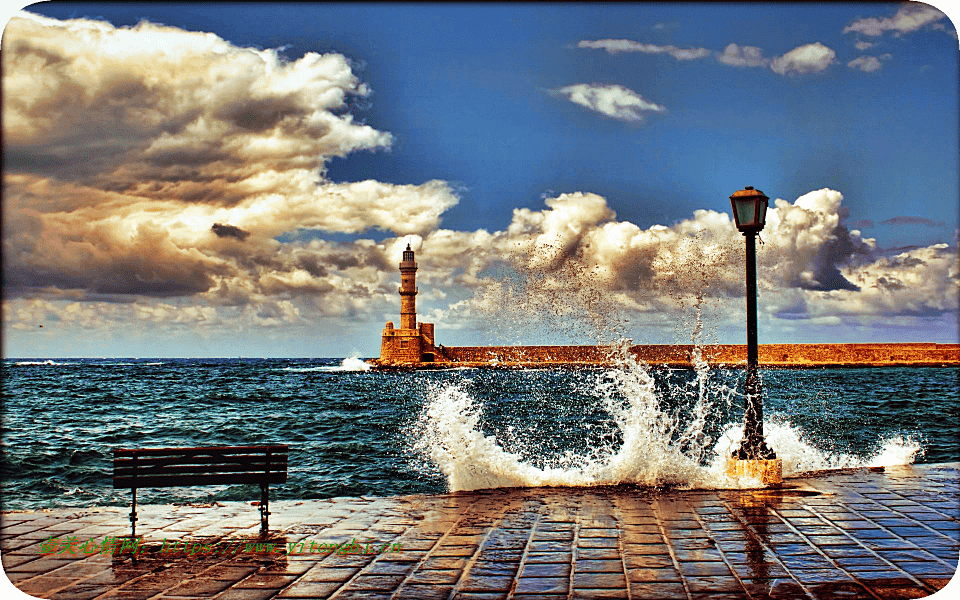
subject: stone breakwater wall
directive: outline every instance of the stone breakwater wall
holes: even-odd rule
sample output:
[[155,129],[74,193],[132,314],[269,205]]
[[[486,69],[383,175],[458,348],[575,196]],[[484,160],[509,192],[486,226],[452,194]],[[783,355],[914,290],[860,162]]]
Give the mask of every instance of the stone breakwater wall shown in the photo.
[[[763,344],[758,347],[760,366],[789,368],[818,367],[934,366],[939,367],[960,366],[960,344],[913,343],[893,344]],[[456,366],[514,368],[545,366],[601,366],[613,363],[613,350],[606,346],[490,346],[452,347],[438,346],[435,362],[429,363],[386,364],[374,361],[379,367],[418,368],[447,368]],[[695,347],[691,345],[634,345],[629,351],[639,359],[651,365],[684,368],[692,367],[691,357]],[[702,355],[710,366],[741,365],[746,364],[746,345],[714,345],[701,347]]]

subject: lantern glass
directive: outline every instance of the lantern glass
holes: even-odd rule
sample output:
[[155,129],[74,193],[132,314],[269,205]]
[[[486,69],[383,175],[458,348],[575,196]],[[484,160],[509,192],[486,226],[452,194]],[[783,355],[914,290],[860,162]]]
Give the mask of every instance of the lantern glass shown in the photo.
[[756,208],[755,198],[750,197],[735,200],[734,204],[736,221],[738,228],[753,227],[755,218]]

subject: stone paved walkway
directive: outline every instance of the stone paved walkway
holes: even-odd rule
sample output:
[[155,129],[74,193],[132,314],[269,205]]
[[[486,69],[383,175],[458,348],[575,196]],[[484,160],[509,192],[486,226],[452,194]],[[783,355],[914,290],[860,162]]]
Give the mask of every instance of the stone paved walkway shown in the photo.
[[[127,508],[105,508],[1,514],[0,545],[4,570],[17,588],[34,596],[53,599],[179,599],[258,600],[270,598],[518,599],[583,598],[677,599],[774,598],[921,598],[942,589],[956,572],[960,555],[960,463],[825,473],[788,481],[781,491],[658,491],[630,487],[497,490],[444,495],[273,502],[270,536],[258,539],[259,519],[255,507],[241,503],[202,507],[143,506],[138,509],[145,546],[134,562],[129,551],[117,554],[90,551],[107,537],[128,534]],[[42,542],[62,541],[57,554],[40,554]],[[348,554],[329,553],[329,544],[346,543]],[[276,543],[277,552],[266,552],[265,543]],[[64,544],[72,538],[92,545]]]

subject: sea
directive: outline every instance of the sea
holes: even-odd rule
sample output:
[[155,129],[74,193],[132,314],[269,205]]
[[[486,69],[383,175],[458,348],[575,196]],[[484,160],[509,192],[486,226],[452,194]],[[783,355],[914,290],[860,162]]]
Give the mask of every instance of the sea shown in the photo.
[[[470,369],[392,372],[373,371],[360,357],[312,359],[200,358],[3,359],[0,446],[0,508],[7,510],[128,505],[130,491],[111,487],[112,451],[117,448],[269,444],[289,444],[290,463],[287,483],[271,486],[273,500],[441,493],[499,487],[636,485],[667,489],[745,487],[752,482],[729,480],[723,466],[742,433],[744,371],[697,364],[695,369],[673,369],[638,363],[627,357],[611,368],[494,370]],[[960,461],[960,372],[954,368],[847,368],[843,369],[762,369],[765,439],[782,460],[786,479],[822,469]],[[138,490],[140,503],[202,503],[259,499],[258,488],[240,485]]]

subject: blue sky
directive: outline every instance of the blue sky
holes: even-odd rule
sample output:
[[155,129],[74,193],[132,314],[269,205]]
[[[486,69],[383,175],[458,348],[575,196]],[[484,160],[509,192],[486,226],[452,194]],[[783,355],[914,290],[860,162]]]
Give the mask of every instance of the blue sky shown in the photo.
[[[234,354],[261,355],[376,356],[381,323],[398,309],[394,253],[411,241],[421,262],[421,314],[437,323],[437,340],[447,344],[581,341],[565,326],[543,322],[542,315],[516,315],[510,339],[497,339],[483,303],[521,293],[533,298],[559,283],[597,287],[628,324],[619,331],[637,342],[684,341],[691,306],[677,296],[708,298],[708,318],[717,341],[740,343],[742,308],[731,283],[738,274],[725,258],[721,275],[702,275],[700,288],[677,286],[665,255],[649,245],[662,226],[676,246],[729,210],[729,194],[750,184],[789,204],[760,264],[778,264],[761,293],[761,341],[957,341],[958,44],[953,22],[930,5],[889,3],[609,4],[42,4],[25,9],[47,18],[22,30],[50,42],[42,54],[32,45],[5,64],[5,99],[34,87],[14,119],[5,102],[5,192],[19,201],[5,210],[5,253],[19,257],[5,263],[5,356]],[[299,65],[312,53],[342,57],[355,81],[343,83],[342,72],[317,66],[306,79],[336,81],[344,100],[320,107],[345,129],[316,147],[297,138],[313,159],[251,158],[249,176],[260,161],[283,182],[268,190],[251,184],[225,194],[200,182],[225,179],[227,144],[215,151],[219,158],[166,155],[159,176],[131,158],[167,142],[173,127],[210,106],[185,109],[166,104],[152,131],[111,126],[106,104],[129,117],[144,109],[114,82],[136,80],[141,95],[189,89],[215,55],[193,48],[189,66],[147,75],[134,59],[99,62],[98,83],[20,58],[54,52],[97,55],[66,22],[96,22],[132,34],[123,38],[131,56],[151,52],[155,31],[128,29],[143,21],[166,26],[162,44],[177,44],[175,31],[213,33],[244,69],[244,50],[276,51],[278,64]],[[159,251],[139,238],[71,263],[30,241],[26,215],[44,222],[42,244],[68,222],[56,199],[75,193],[129,194],[129,201],[103,200],[82,222],[158,224],[141,216],[176,207],[190,188],[196,235],[173,236],[162,267],[141,264],[135,257]],[[337,200],[310,197],[323,214],[294,220],[288,208],[266,210],[276,226],[254,225],[248,207],[281,197],[297,205],[285,169],[314,173]],[[98,92],[55,125],[32,123],[44,102],[37,89],[66,94],[65,80]],[[230,110],[246,98],[245,115],[264,109],[261,82],[234,73]],[[290,100],[303,79],[291,78],[270,99],[285,118],[305,114],[310,89]],[[58,160],[86,160],[79,141],[110,140],[103,164],[51,167]],[[209,236],[210,221],[230,216],[250,238]],[[532,254],[560,246],[573,263],[553,261],[530,276]],[[295,262],[269,267],[257,258],[271,249]],[[578,268],[605,273],[590,283],[567,281]],[[90,227],[86,240],[97,247],[118,240]],[[525,255],[500,268],[505,247],[522,247]],[[716,247],[735,253],[736,232],[726,231]],[[380,183],[375,194],[355,198],[359,181]],[[292,120],[272,131],[273,140],[308,122]],[[629,228],[617,249],[595,242]],[[161,183],[133,189],[130,173]],[[104,284],[130,275],[151,285]],[[223,115],[226,108],[194,122],[196,129]],[[23,35],[7,26],[4,49]],[[919,291],[910,279],[943,281]],[[206,176],[183,176],[203,161]],[[306,268],[304,261],[319,261],[337,268]],[[358,253],[366,257],[358,266],[345,264]],[[905,267],[919,259],[926,271]],[[179,258],[193,266],[173,269]]]

